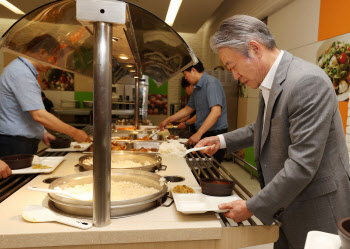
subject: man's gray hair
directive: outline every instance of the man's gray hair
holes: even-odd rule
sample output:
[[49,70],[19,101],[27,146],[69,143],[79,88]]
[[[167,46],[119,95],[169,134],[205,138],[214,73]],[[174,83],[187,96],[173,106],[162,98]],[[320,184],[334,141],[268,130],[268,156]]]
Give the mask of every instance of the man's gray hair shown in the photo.
[[242,54],[248,57],[249,41],[254,40],[263,45],[270,50],[276,47],[275,41],[268,28],[266,24],[259,20],[253,17],[245,15],[235,15],[229,18],[228,18],[222,22],[217,31],[210,39],[210,45],[213,51],[217,53],[220,48],[225,47],[231,48],[236,50]]

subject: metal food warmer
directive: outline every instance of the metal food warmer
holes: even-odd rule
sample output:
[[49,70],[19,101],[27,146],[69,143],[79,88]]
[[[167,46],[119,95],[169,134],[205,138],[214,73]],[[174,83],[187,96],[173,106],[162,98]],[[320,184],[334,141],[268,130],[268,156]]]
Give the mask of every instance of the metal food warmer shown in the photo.
[[[39,61],[53,67],[93,78],[93,103],[94,165],[99,165],[93,170],[94,184],[94,226],[104,226],[110,224],[110,198],[108,194],[110,190],[111,168],[111,117],[112,95],[112,83],[117,82],[125,76],[130,74],[135,80],[135,89],[139,89],[141,75],[150,76],[158,85],[163,83],[192,64],[196,63],[197,59],[190,48],[174,30],[160,19],[151,13],[135,5],[126,2],[105,0],[98,1],[92,0],[62,0],[47,4],[32,11],[16,22],[3,36],[0,42],[1,50],[22,56],[34,61],[38,59],[27,56],[25,49],[26,44],[41,35],[48,34],[55,38],[59,43],[50,56],[49,61]],[[138,101],[135,101],[135,125],[138,126],[139,120],[139,108]],[[135,100],[139,99],[139,91],[135,90]]]

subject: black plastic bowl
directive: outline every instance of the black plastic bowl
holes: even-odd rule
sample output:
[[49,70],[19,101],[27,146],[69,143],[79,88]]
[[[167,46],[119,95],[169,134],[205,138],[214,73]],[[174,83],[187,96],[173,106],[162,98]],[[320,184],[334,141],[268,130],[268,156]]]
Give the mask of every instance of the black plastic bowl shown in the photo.
[[341,241],[342,249],[350,249],[350,217],[349,217],[341,219],[337,223],[337,227],[339,236]]
[[70,147],[71,142],[70,139],[58,139],[50,141],[50,144],[51,148],[66,148]]
[[12,169],[20,169],[24,168],[31,167],[34,156],[31,154],[16,154],[18,155],[13,155],[2,157],[1,160],[2,160]]
[[222,179],[211,178],[207,178],[205,179],[201,179],[200,182],[202,193],[207,195],[214,196],[228,196],[232,195],[233,187],[234,189],[235,184],[233,181]]

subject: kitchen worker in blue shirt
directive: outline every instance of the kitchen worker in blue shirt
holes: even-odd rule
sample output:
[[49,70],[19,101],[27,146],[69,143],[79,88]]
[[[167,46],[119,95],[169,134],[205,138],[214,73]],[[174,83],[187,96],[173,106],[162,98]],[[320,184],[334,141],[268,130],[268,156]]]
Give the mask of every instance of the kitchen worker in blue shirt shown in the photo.
[[[191,66],[184,71],[183,72],[185,78],[190,84],[194,85],[194,89],[186,107],[185,107],[173,115],[170,116],[160,123],[159,128],[164,129],[167,124],[181,119],[189,115],[193,112],[196,111],[195,127],[196,131],[189,139],[187,143],[194,145],[202,138],[220,134],[227,132],[228,126],[227,118],[226,97],[222,85],[218,79],[205,73],[203,64],[199,61],[196,65]],[[224,150],[218,150],[213,156],[220,164],[224,158],[225,152]],[[189,122],[188,125],[192,125]]]
[[36,154],[39,142],[41,138],[46,145],[50,145],[50,141],[56,139],[53,135],[47,132],[44,127],[56,131],[69,135],[77,142],[83,142],[90,141],[89,136],[83,131],[75,128],[63,122],[53,115],[46,111],[41,96],[41,89],[37,79],[40,72],[46,72],[52,67],[37,61],[48,62],[55,59],[52,53],[59,45],[58,40],[47,34],[43,34],[35,38],[26,44],[24,54],[35,60],[19,57],[13,61],[4,69],[0,79],[0,157],[9,155],[20,154]]

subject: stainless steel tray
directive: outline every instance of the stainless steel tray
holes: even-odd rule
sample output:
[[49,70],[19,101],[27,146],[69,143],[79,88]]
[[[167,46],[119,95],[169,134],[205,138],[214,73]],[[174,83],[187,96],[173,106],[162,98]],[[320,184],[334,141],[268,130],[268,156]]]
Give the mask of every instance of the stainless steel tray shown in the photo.
[[[119,132],[115,133],[113,132],[111,135],[111,140],[114,141],[122,141],[129,142],[135,138],[135,134],[131,133],[126,133],[122,132],[124,133]],[[124,139],[124,138],[128,138],[129,139]]]
[[[138,149],[144,148],[149,149],[153,149],[151,148],[157,149],[157,151],[153,151],[153,153],[158,153],[158,152],[160,145],[165,141],[137,141],[135,140],[130,142],[127,148],[127,150]],[[151,150],[150,152],[152,152]]]
[[[154,171],[161,168],[162,166],[162,159],[159,155],[155,154],[151,154],[139,152],[123,151],[113,151],[111,157],[112,155],[112,159],[116,158],[119,160],[130,160],[136,162],[145,163],[143,162],[147,161],[150,163],[139,167],[130,167],[130,169],[139,170],[150,171]],[[92,165],[84,164],[84,160],[89,159],[91,159],[93,155],[89,154],[90,155],[85,155],[79,158],[79,162],[78,164],[83,167],[84,170],[92,170],[93,166]]]
[[163,137],[161,135],[157,134],[156,134],[153,136],[152,136],[151,140],[150,139],[144,140],[141,139],[148,135],[151,135],[151,133],[147,132],[140,132],[136,134],[133,135],[135,135],[133,139],[135,141],[149,141],[155,140],[158,141],[163,140]]

